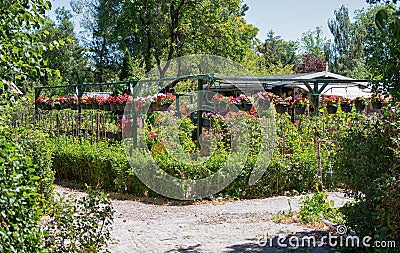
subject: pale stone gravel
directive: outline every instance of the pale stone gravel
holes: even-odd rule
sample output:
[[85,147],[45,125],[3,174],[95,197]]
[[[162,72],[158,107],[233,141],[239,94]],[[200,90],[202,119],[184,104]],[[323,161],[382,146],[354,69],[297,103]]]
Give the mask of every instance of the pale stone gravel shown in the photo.
[[[109,250],[114,253],[147,252],[251,252],[288,252],[288,249],[276,247],[261,247],[258,243],[260,238],[264,236],[285,236],[289,234],[306,232],[311,233],[314,229],[296,223],[288,224],[277,224],[270,219],[279,212],[290,210],[289,201],[293,211],[298,211],[300,196],[290,197],[281,196],[262,199],[231,201],[205,201],[198,203],[190,204],[179,202],[160,200],[131,200],[127,197],[122,201],[120,196],[112,199],[113,206],[115,211],[112,235],[112,242],[109,246]],[[341,193],[329,193],[329,199],[335,200],[335,206],[341,206],[349,200]],[[56,191],[63,195],[70,194],[82,195],[81,192],[58,186]],[[301,249],[300,252],[332,252],[332,250],[324,248]]]

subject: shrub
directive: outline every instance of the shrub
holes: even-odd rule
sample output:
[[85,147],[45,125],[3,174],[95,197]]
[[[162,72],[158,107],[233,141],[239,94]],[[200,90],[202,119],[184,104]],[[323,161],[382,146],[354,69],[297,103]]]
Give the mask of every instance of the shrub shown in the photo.
[[125,191],[136,194],[140,196],[144,195],[148,190],[135,176],[127,158],[123,147],[120,143],[100,142],[92,144],[86,140],[79,141],[62,137],[56,137],[51,140],[53,148],[53,154],[52,158],[54,170],[56,171],[56,179],[63,180],[69,180],[84,184],[85,183],[94,187],[112,191]]
[[[260,197],[289,192],[293,193],[313,191],[315,183],[322,181],[327,186],[337,185],[334,177],[327,173],[332,167],[331,161],[335,152],[335,145],[331,140],[336,130],[342,131],[340,126],[335,128],[336,124],[342,124],[342,119],[339,113],[335,118],[328,116],[320,117],[317,121],[313,118],[302,118],[300,123],[293,124],[288,115],[277,115],[277,124],[278,140],[271,160],[264,176],[253,186],[249,186],[249,178],[256,164],[260,143],[260,132],[256,121],[251,117],[245,118],[242,122],[249,130],[250,136],[241,136],[251,141],[249,155],[241,160],[245,161],[243,169],[236,179],[227,187],[216,195],[226,197]],[[134,169],[138,169],[149,162],[143,156],[132,156],[133,162],[138,165],[132,170],[121,143],[100,142],[92,144],[87,140],[77,141],[63,137],[53,138],[53,162],[57,178],[77,181],[108,190],[125,191],[140,196],[158,196],[144,185],[135,175]],[[158,115],[154,113],[148,118],[149,123],[143,134],[147,136],[146,143],[154,159],[163,171],[172,176],[183,179],[198,179],[207,177],[219,170],[226,161],[230,151],[228,126],[222,118],[213,118],[213,123],[222,138],[212,149],[213,153],[204,163],[194,164],[187,161],[179,161],[183,157],[166,152],[161,132],[156,122],[161,122]],[[197,148],[192,139],[192,132],[196,130],[189,119],[182,119],[178,132],[179,141],[182,145],[185,152],[189,153]],[[322,179],[318,178],[318,163],[315,146],[315,137],[318,133],[321,139],[330,140],[321,143],[321,153]]]
[[340,146],[338,150],[336,166],[340,168],[338,178],[343,182],[350,195],[354,197],[357,201],[346,206],[343,210],[349,226],[362,236],[374,236],[374,239],[385,240],[396,240],[398,245],[400,245],[400,215],[398,211],[400,207],[400,155],[400,106],[397,104],[389,110],[385,111],[381,118],[367,117],[360,121],[347,131],[339,138]]
[[40,183],[40,179],[35,170],[31,158],[25,155],[23,149],[5,138],[6,133],[2,132],[0,136],[0,225],[0,252],[38,252],[43,248],[43,244],[41,231],[37,224],[43,209],[39,205],[39,201],[40,195],[38,191],[38,186]]
[[27,129],[21,128],[14,131],[13,136],[13,141],[17,142],[24,151],[25,154],[32,158],[33,163],[32,165],[33,173],[38,179],[37,190],[40,195],[41,199],[41,206],[46,207],[52,202],[53,198],[53,188],[54,176],[55,172],[52,168],[52,162],[51,158],[52,154],[52,149],[50,144],[48,141],[48,135],[38,131]]
[[59,199],[53,208],[50,219],[46,225],[46,247],[51,252],[109,252],[106,247],[110,239],[110,230],[113,219],[114,212],[111,205],[111,201],[102,193],[88,188],[88,195],[79,199],[65,198]]
[[301,204],[300,208],[299,217],[303,223],[316,223],[321,222],[321,219],[327,219],[333,222],[338,223],[343,222],[343,218],[341,214],[338,210],[338,208],[334,208],[334,204],[333,200],[327,202],[327,195],[326,191],[319,191],[317,184],[316,187],[316,193],[311,197],[306,196],[301,199],[300,204]]

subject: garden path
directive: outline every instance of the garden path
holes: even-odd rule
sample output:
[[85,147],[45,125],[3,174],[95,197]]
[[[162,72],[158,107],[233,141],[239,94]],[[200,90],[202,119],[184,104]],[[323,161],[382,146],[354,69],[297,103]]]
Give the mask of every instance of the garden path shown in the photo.
[[[163,199],[133,199],[127,195],[112,194],[112,201],[115,212],[113,229],[111,234],[113,238],[109,248],[112,253],[139,252],[169,252],[255,252],[289,252],[288,248],[279,247],[278,242],[274,240],[271,248],[269,244],[262,246],[266,242],[260,238],[266,237],[271,238],[280,236],[288,238],[288,235],[295,234],[300,237],[314,235],[318,238],[327,233],[327,227],[316,229],[294,222],[290,224],[277,224],[272,219],[278,212],[289,211],[291,205],[292,211],[298,211],[300,196],[288,197],[282,196],[260,199],[229,201],[203,201],[189,204],[185,202],[171,201]],[[334,200],[336,206],[341,206],[349,200],[342,192],[329,193],[328,199]],[[63,187],[57,186],[56,191],[63,195],[72,194],[79,196],[82,192]],[[317,248],[301,249],[300,252],[335,252],[328,248]]]

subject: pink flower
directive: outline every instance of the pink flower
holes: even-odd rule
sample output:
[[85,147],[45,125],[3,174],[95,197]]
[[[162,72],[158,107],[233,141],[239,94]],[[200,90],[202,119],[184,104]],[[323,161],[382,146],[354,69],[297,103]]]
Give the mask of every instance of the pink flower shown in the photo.
[[152,131],[150,133],[149,131],[150,137],[148,138],[152,139],[158,137],[158,134],[157,134]]

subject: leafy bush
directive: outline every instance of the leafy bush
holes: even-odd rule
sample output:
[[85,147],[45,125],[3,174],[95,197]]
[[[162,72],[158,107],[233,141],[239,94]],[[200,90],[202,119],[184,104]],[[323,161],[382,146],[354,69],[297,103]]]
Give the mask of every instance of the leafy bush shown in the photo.
[[[343,128],[335,126],[343,124],[344,115],[321,117],[317,119],[304,117],[296,124],[291,123],[289,115],[277,115],[277,126],[278,138],[274,152],[265,174],[254,186],[249,186],[249,178],[255,166],[261,138],[257,121],[250,117],[246,118],[242,123],[249,129],[250,136],[243,136],[250,141],[250,152],[247,158],[243,156],[244,168],[236,179],[227,187],[216,195],[226,197],[260,197],[288,192],[293,193],[313,191],[316,182],[323,182],[326,186],[338,185],[334,177],[327,173],[332,167],[332,163],[335,153],[335,144],[331,137]],[[144,185],[135,175],[134,169],[138,169],[147,163],[144,157],[132,156],[138,166],[132,169],[126,156],[122,143],[115,143],[101,142],[92,144],[87,140],[77,141],[63,137],[53,138],[53,162],[57,178],[72,180],[109,190],[125,191],[140,196],[146,195],[158,196]],[[147,136],[146,143],[154,159],[162,170],[172,176],[183,179],[198,179],[207,177],[219,170],[226,161],[230,151],[229,138],[229,125],[220,118],[214,118],[213,123],[221,137],[215,146],[211,147],[212,155],[202,163],[195,164],[181,160],[182,156],[166,152],[164,143],[158,122],[162,122],[159,114],[151,114],[148,119],[149,123],[143,134]],[[179,125],[178,135],[184,151],[190,154],[197,147],[192,138],[192,132],[195,128],[189,119],[182,119]],[[322,179],[318,178],[318,163],[315,145],[315,135],[327,141],[321,143],[321,153]],[[204,131],[203,136],[208,134]]]
[[127,158],[123,146],[119,143],[100,142],[92,144],[89,141],[83,140],[81,142],[63,137],[56,137],[51,140],[53,144],[53,156],[52,154],[53,167],[56,172],[56,179],[75,181],[82,184],[86,183],[94,187],[114,191],[126,191],[141,196],[145,194],[149,190],[135,176]]
[[36,172],[31,158],[25,155],[21,147],[13,143],[5,138],[6,134],[3,129],[0,136],[0,225],[0,252],[37,252],[44,248],[41,231],[37,224],[43,209],[39,205],[40,194],[37,189],[40,183],[40,178]]
[[346,206],[343,210],[349,226],[362,236],[372,236],[376,239],[396,240],[398,245],[400,245],[400,215],[398,211],[400,207],[400,119],[400,105],[397,104],[389,110],[385,111],[383,116],[379,118],[373,117],[366,117],[361,121],[357,122],[350,128],[339,138],[340,144],[337,155],[337,159],[336,166],[341,169],[338,172],[338,180],[342,181],[351,196],[353,196],[357,201]]
[[317,192],[311,197],[306,196],[301,199],[301,205],[299,215],[299,217],[303,223],[316,223],[321,221],[321,219],[327,219],[331,221],[336,223],[343,222],[342,214],[338,211],[338,208],[334,208],[334,201],[327,201],[327,195],[326,191],[318,191],[318,184],[316,187]]
[[41,199],[41,206],[46,207],[52,202],[53,198],[53,188],[54,176],[55,172],[52,168],[52,162],[51,158],[52,154],[52,148],[48,141],[48,135],[38,131],[27,129],[20,129],[14,130],[13,137],[13,141],[17,142],[24,151],[25,155],[30,156],[33,162],[32,167],[34,175],[38,178],[37,190],[40,195]]
[[114,212],[111,205],[111,201],[102,193],[88,188],[88,195],[79,199],[67,198],[69,199],[62,198],[56,203],[51,214],[50,219],[46,225],[46,248],[51,252],[109,252],[106,248],[107,244],[110,239],[110,230],[113,219]]

